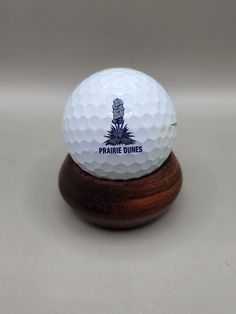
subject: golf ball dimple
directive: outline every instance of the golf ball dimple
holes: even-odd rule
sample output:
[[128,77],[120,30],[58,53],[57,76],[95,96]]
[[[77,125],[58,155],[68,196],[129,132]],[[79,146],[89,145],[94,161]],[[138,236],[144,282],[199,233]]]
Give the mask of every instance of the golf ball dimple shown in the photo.
[[85,171],[94,176],[114,180],[126,180],[140,177],[146,175],[159,168],[168,157],[172,148],[176,134],[176,115],[174,105],[164,89],[157,81],[145,74],[136,70],[125,68],[114,68],[101,71],[92,75],[79,84],[72,94],[66,106],[63,117],[63,129],[65,141],[72,159]]

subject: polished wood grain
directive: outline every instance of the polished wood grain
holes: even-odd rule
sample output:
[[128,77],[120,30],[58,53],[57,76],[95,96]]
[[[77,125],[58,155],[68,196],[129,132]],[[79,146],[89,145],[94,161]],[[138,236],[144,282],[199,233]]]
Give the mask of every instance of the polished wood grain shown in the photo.
[[164,213],[177,196],[180,190],[182,182],[182,175],[180,166],[174,154],[172,152],[169,157],[161,167],[156,171],[146,176],[136,179],[128,180],[124,181],[120,180],[108,180],[95,177],[82,170],[72,159],[69,154],[66,158],[62,166],[59,176],[59,185],[60,191],[63,197],[68,204],[78,211],[81,216],[88,221],[103,227],[118,229],[126,229],[142,225],[155,219]]

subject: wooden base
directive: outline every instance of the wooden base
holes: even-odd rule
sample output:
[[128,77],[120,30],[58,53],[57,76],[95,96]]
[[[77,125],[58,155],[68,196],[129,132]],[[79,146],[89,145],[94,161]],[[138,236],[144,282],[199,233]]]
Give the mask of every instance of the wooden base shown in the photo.
[[59,186],[61,194],[67,203],[77,210],[82,217],[90,222],[103,227],[115,229],[126,229],[139,226],[149,222],[155,219],[164,213],[179,193],[182,182],[182,175],[180,166],[174,154],[172,152],[169,157],[159,169],[149,175],[136,179],[128,180],[124,181],[120,180],[108,180],[95,177],[83,171],[72,159],[68,154],[62,166],[59,177]]

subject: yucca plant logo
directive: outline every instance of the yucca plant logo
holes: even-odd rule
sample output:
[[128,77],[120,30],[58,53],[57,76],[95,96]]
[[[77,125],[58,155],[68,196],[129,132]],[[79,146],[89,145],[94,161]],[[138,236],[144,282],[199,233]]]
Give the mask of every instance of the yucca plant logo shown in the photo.
[[104,143],[107,145],[113,145],[111,146],[120,145],[129,145],[134,144],[137,142],[133,139],[134,135],[129,130],[127,124],[124,124],[124,103],[122,99],[116,98],[113,102],[112,108],[113,110],[113,117],[112,124],[110,129],[105,136],[107,139]]

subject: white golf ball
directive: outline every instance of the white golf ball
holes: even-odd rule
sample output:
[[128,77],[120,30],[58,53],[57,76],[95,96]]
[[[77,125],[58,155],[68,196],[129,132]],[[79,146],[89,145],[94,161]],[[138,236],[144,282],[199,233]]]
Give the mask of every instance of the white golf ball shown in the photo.
[[94,176],[115,180],[124,180],[141,177],[150,173],[159,168],[168,157],[171,151],[176,134],[176,113],[173,103],[161,85],[151,77],[141,72],[126,68],[114,68],[101,71],[92,75],[79,84],[72,94],[64,111],[63,122],[64,137],[71,157],[83,170]]

